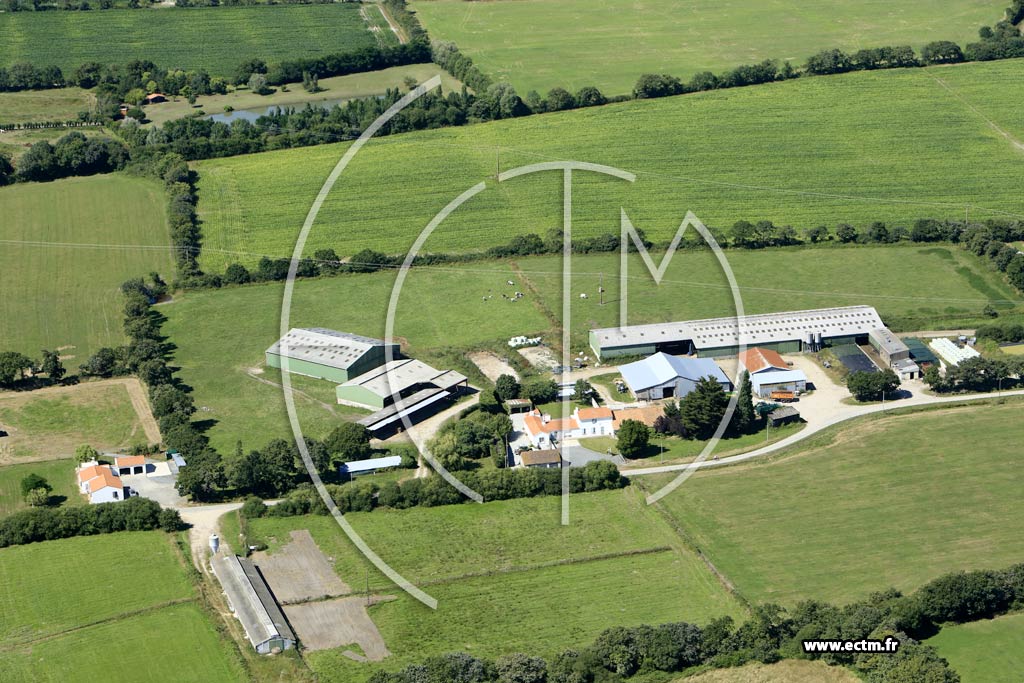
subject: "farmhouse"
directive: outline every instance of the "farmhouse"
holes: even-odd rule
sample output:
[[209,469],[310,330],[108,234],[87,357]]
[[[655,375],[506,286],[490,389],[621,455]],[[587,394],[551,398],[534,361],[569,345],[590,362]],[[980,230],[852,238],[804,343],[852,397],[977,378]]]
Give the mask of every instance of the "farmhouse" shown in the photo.
[[342,463],[339,467],[339,472],[343,477],[348,476],[350,479],[363,474],[371,474],[381,469],[393,468],[401,466],[402,456],[387,456],[385,457],[373,458]]
[[595,408],[576,408],[574,414],[578,427],[580,436],[609,435],[613,433],[613,426],[614,414],[611,409],[604,407],[597,407]]
[[[342,383],[385,364],[387,360],[389,347],[384,341],[324,328],[294,328],[266,350],[266,362],[269,367],[282,368],[286,360],[289,372]],[[398,344],[390,344],[390,358],[399,356]]]
[[372,409],[377,411],[358,421],[376,435],[401,428],[403,417],[413,421],[423,417],[449,399],[458,395],[468,384],[468,379],[460,373],[449,370],[438,370],[416,359],[398,359],[339,385],[336,390],[337,403]]
[[214,556],[212,564],[215,574],[220,581],[232,611],[242,624],[248,639],[258,653],[263,654],[295,648],[296,638],[264,579],[255,566],[249,560],[229,554],[222,556]]
[[624,380],[638,400],[656,400],[666,398],[684,396],[694,389],[700,379],[709,377],[719,382],[725,391],[731,391],[732,383],[721,369],[713,360],[706,358],[690,358],[671,356],[665,353],[659,352],[645,359],[619,367]]
[[534,446],[541,449],[549,448],[564,440],[604,435],[613,436],[619,428],[623,420],[630,419],[637,420],[652,427],[657,417],[663,414],[663,409],[659,404],[640,408],[613,410],[606,408],[586,408],[576,407],[571,417],[559,419],[552,419],[538,410],[534,410],[524,416],[524,428]]
[[579,423],[573,418],[552,419],[547,415],[542,414],[537,410],[533,410],[524,417],[524,423],[526,431],[532,442],[538,448],[546,448],[562,441],[566,438],[575,438],[579,433]]
[[563,461],[560,451],[556,449],[546,449],[544,450],[534,450],[522,451],[518,455],[521,465],[527,468],[544,469],[562,467]]
[[805,349],[816,349],[826,344],[853,343],[866,340],[869,331],[884,326],[876,310],[869,306],[851,306],[756,315],[596,329],[590,331],[590,345],[600,359],[629,355],[646,355],[662,352],[670,354],[695,354],[701,357],[717,357],[737,354],[741,343],[747,346],[759,346],[781,352],[798,352]]
[[797,392],[802,392],[806,390],[807,379],[803,371],[791,369],[784,359],[776,351],[759,347],[755,347],[739,354],[739,365],[749,373],[753,394],[759,397],[766,398],[776,391]]
[[82,464],[77,471],[77,476],[80,492],[89,496],[89,503],[94,504],[120,501],[125,499],[125,488],[123,482],[108,465],[102,465],[95,461],[91,461]]

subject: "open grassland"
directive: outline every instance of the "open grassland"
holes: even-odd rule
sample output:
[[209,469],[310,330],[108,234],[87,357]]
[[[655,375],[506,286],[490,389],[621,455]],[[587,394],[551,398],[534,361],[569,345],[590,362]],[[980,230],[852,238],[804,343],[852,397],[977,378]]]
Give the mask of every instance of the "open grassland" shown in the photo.
[[[1019,401],[909,414],[873,417],[814,440],[780,461],[699,473],[659,503],[748,600],[792,605],[803,599],[819,599],[842,604],[892,586],[907,592],[944,573],[962,569],[997,568],[1019,561],[1024,545],[1016,532],[1024,518],[1021,493],[1017,480],[1018,444],[1024,433]],[[667,476],[649,481],[650,488],[666,483]]]
[[[7,130],[0,134],[0,153],[10,156],[16,165],[20,157],[35,143],[46,139],[52,144],[68,133],[71,129],[61,128],[47,128],[45,129],[29,129]],[[99,137],[104,138],[110,138],[111,134],[104,128],[97,126],[90,126],[73,129],[85,136],[91,138]]]
[[[318,83],[322,92],[310,93],[294,83],[287,92],[277,87],[271,95],[260,95],[245,88],[240,88],[226,94],[199,97],[195,105],[190,105],[185,98],[175,97],[172,101],[146,106],[145,111],[147,119],[157,124],[187,116],[201,110],[208,114],[220,114],[227,105],[236,111],[251,110],[261,113],[268,107],[288,107],[303,108],[306,104],[332,106],[340,101],[382,95],[389,89],[406,89],[404,79],[412,78],[421,83],[436,75],[441,75],[444,92],[459,91],[463,85],[435,64],[414,64],[369,72],[320,79]],[[0,95],[0,112],[2,112],[3,99]]]
[[[369,609],[393,656],[380,665],[392,669],[442,651],[464,650],[483,657],[516,651],[550,655],[565,647],[585,644],[609,626],[684,620],[701,623],[721,614],[741,615],[740,609],[698,558],[685,548],[666,522],[644,503],[637,490],[625,490],[573,495],[570,501],[570,526],[560,525],[560,499],[553,497],[346,515],[356,530],[387,562],[439,600],[436,612],[403,595]],[[330,517],[309,517],[253,520],[250,527],[260,538],[271,539],[272,551],[294,529],[309,529],[322,551],[333,559],[340,578],[359,591],[367,584],[377,594],[396,594],[397,589],[367,564]],[[341,656],[341,649],[310,654],[309,661],[323,680],[346,681],[367,676],[372,669]]]
[[911,4],[869,0],[841,4],[776,0],[751,5],[733,0],[643,0],[626,4],[612,0],[503,0],[467,3],[460,0],[418,0],[412,4],[433,39],[454,41],[485,73],[512,82],[521,93],[561,86],[574,91],[584,86],[596,86],[609,94],[627,94],[642,73],[668,73],[687,79],[699,71],[723,72],[737,66],[769,59],[790,60],[798,64],[821,49],[838,48],[849,51],[887,45],[911,45],[917,48],[933,40],[975,41],[979,25],[991,25],[1003,17],[1004,4],[991,0],[928,0]]
[[86,443],[102,451],[126,447],[138,443],[150,443],[124,383],[132,380],[117,380],[104,382],[89,382],[74,386],[49,388],[30,392],[0,392],[0,425],[9,435],[0,439],[0,463],[27,459],[44,460],[69,457],[77,446]]
[[[428,131],[373,140],[353,159],[323,207],[307,245],[310,251],[329,246],[345,257],[365,248],[404,254],[432,217],[463,191],[488,178],[488,187],[449,217],[425,244],[425,251],[466,251],[505,243],[513,234],[546,231],[562,224],[562,180],[559,173],[543,173],[494,184],[494,171],[549,160],[577,160],[606,164],[638,173],[635,184],[577,171],[573,179],[573,234],[620,233],[620,206],[649,237],[668,242],[688,210],[720,233],[742,218],[804,228],[847,221],[863,227],[876,220],[903,226],[920,217],[963,218],[967,204],[974,220],[995,216],[1001,211],[1020,215],[1019,168],[1024,152],[990,125],[990,120],[1016,131],[1022,114],[1013,112],[1022,89],[1012,70],[1019,61],[851,74],[615,105],[451,129]],[[198,162],[201,219],[204,223],[204,266],[220,271],[231,260],[254,265],[262,255],[288,256],[311,203],[346,146],[339,144]],[[935,80],[948,79],[952,92]]]
[[246,680],[238,655],[232,654],[233,644],[224,640],[199,604],[172,536],[160,531],[119,533],[30,544],[0,550],[0,671],[5,682],[110,681],[202,682],[230,682]]
[[95,102],[95,97],[91,92],[75,87],[69,87],[55,90],[8,92],[0,93],[0,124],[48,121],[65,121],[76,118],[79,112],[91,110]]
[[945,626],[939,634],[927,641],[960,674],[962,683],[1015,683],[1020,680],[1020,673],[1024,668],[1024,614],[1017,613],[988,620],[982,620],[966,624]]
[[[129,683],[142,680],[156,683],[240,683],[247,679],[238,658],[224,650],[231,645],[223,641],[204,612],[196,604],[180,604],[75,631],[21,648],[0,652],[0,666],[6,683],[53,683],[73,681],[104,681]],[[124,576],[120,586],[122,590],[107,596],[114,601],[132,577]],[[138,592],[145,589],[135,584]]]
[[[169,305],[158,307],[168,320],[163,329],[176,346],[174,364],[181,367],[180,378],[194,389],[196,404],[205,407],[196,418],[217,421],[209,433],[214,446],[229,454],[239,439],[246,448],[261,447],[269,438],[290,436],[278,371],[264,367],[265,351],[279,336],[282,285],[271,284],[212,291],[189,292]],[[394,330],[396,337],[408,342],[408,350],[428,363],[435,359],[439,367],[448,367],[449,360],[469,365],[468,359],[443,357],[450,348],[466,348],[478,343],[547,329],[550,323],[527,301],[508,303],[495,294],[509,289],[504,282],[515,274],[506,266],[498,264],[498,272],[428,271],[410,273],[398,304]],[[320,326],[383,338],[388,301],[394,281],[394,272],[377,274],[301,281],[296,284],[291,323],[293,327]],[[334,404],[334,383],[295,376],[292,385],[302,393],[295,398],[306,434],[320,438],[342,419],[367,412]],[[488,291],[495,291],[494,300],[482,301]]]
[[0,189],[0,292],[0,349],[19,351],[36,358],[41,348],[60,349],[72,370],[98,348],[122,344],[123,298],[118,287],[125,280],[159,270],[169,281],[173,276],[173,263],[168,246],[168,232],[164,208],[165,201],[159,184],[146,180],[117,174],[60,180],[50,183],[26,183]]
[[838,666],[830,666],[820,661],[784,660],[770,665],[755,663],[736,668],[713,670],[695,676],[677,679],[674,683],[856,683],[861,680],[850,671]]
[[375,45],[376,40],[366,27],[357,2],[306,6],[288,5],[94,12],[23,12],[6,15],[0,25],[0,65],[7,66],[19,62],[58,66],[68,74],[80,64],[91,61],[123,64],[136,59],[150,60],[164,68],[204,69],[212,74],[228,76],[243,59],[260,58],[270,63],[291,59],[343,52]]
[[52,504],[85,504],[85,497],[80,494],[76,483],[75,472],[75,463],[71,460],[56,460],[53,461],[4,466],[0,467],[0,516],[5,516],[26,507],[20,488],[20,481],[30,474],[36,474],[46,479],[53,489],[51,493]]
[[[981,323],[983,306],[991,302],[1005,314],[1021,308],[1022,298],[987,263],[958,247],[904,244],[896,246],[873,246],[747,250],[730,250],[724,253],[737,281],[744,312],[748,314],[862,304],[875,306],[885,321],[896,329],[943,329],[929,326],[943,320]],[[737,311],[726,276],[714,254],[706,250],[676,252],[659,286],[654,282],[638,255],[630,258],[627,288],[628,323],[662,322],[734,315]],[[619,302],[622,296],[619,279],[620,255],[574,256],[572,315],[574,345],[583,349],[588,343],[588,329],[614,326],[619,323]],[[562,319],[562,257],[538,257],[516,261],[529,290],[556,319]],[[863,275],[867,272],[886,273],[885,287]],[[605,305],[601,305],[597,287],[603,284]]]
[[73,538],[0,549],[0,632],[6,644],[24,643],[125,614],[193,597],[193,590],[173,545],[172,537],[163,532],[125,532],[114,534]]

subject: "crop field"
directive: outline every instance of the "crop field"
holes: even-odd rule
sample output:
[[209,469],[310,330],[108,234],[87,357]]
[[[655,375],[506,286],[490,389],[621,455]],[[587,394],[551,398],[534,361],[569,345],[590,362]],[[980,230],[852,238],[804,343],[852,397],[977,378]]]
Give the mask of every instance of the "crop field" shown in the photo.
[[[162,330],[177,347],[173,363],[182,368],[179,377],[193,388],[197,406],[203,407],[196,419],[216,421],[209,433],[214,446],[228,454],[240,439],[245,448],[261,447],[269,438],[290,436],[278,371],[264,366],[265,350],[280,336],[281,284],[268,284],[219,290],[189,292],[159,310],[169,319]],[[410,273],[398,303],[394,335],[407,343],[409,351],[429,363],[433,354],[529,332],[543,332],[551,323],[528,301],[509,303],[496,295],[510,289],[505,283],[516,275],[506,266],[491,264],[486,272],[443,270]],[[385,317],[395,274],[388,273],[300,281],[295,287],[291,326],[298,327],[320,326],[383,338]],[[304,428],[310,436],[323,437],[338,420],[368,414],[357,409],[335,405],[334,383],[294,376],[292,385],[301,392],[296,400]],[[450,367],[444,356],[434,362]],[[483,301],[488,292],[494,292],[494,300]]]
[[159,183],[116,174],[59,180],[51,183],[26,183],[0,189],[0,246],[0,321],[0,349],[19,351],[36,358],[41,348],[59,349],[66,358],[65,365],[73,370],[99,347],[123,344],[123,298],[118,287],[125,280],[159,270],[167,280],[173,279],[173,263],[168,246],[169,239],[164,209],[165,200]]
[[0,462],[68,458],[77,446],[86,442],[101,451],[156,441],[148,438],[141,419],[152,420],[151,415],[138,416],[125,383],[136,380],[97,381],[68,387],[53,387],[30,392],[7,392],[0,394],[0,424],[9,435],[0,439]]
[[928,0],[911,4],[869,0],[841,4],[772,0],[754,6],[732,0],[688,0],[684,3],[667,0],[642,0],[625,5],[613,0],[569,0],[561,3],[544,0],[500,0],[484,3],[468,3],[457,0],[415,0],[413,7],[433,39],[454,41],[487,74],[511,82],[522,94],[534,89],[542,93],[557,85],[575,91],[584,86],[596,86],[608,94],[627,94],[642,73],[668,73],[686,79],[701,71],[719,72],[768,59],[789,60],[800,65],[809,56],[823,49],[836,48],[850,51],[888,45],[913,45],[916,49],[933,40],[976,41],[978,26],[993,24],[1003,17],[1003,5],[992,0]]
[[0,65],[7,66],[19,62],[59,66],[66,74],[82,63],[92,61],[123,64],[136,59],[150,60],[164,68],[204,69],[214,75],[228,76],[243,59],[258,58],[273,63],[288,59],[343,52],[376,45],[376,40],[367,28],[356,2],[306,6],[288,5],[94,12],[25,12],[6,15],[0,26]]
[[85,504],[85,497],[80,494],[75,480],[75,463],[71,460],[56,460],[44,462],[9,465],[0,467],[0,517],[27,507],[23,499],[20,487],[21,480],[30,474],[36,474],[46,479],[53,488],[51,495],[51,504]]
[[[347,515],[354,527],[385,560],[440,601],[436,612],[403,595],[367,564],[328,516],[251,520],[250,528],[274,547],[293,529],[309,529],[323,552],[333,558],[340,578],[361,590],[367,582],[374,593],[398,595],[398,599],[371,607],[369,612],[393,655],[381,665],[391,669],[439,652],[462,650],[487,657],[514,650],[549,655],[565,647],[586,643],[607,626],[685,620],[701,623],[721,614],[742,615],[739,608],[697,558],[684,547],[659,514],[645,506],[636,489],[573,495],[570,505],[570,526],[560,525],[560,499],[554,497]],[[325,681],[348,681],[358,674],[369,675],[370,668],[342,657],[339,649],[309,654],[309,662]]]
[[[830,436],[819,436],[780,460],[698,474],[660,502],[740,593],[752,601],[791,605],[803,599],[818,599],[842,604],[892,586],[907,592],[944,573],[962,569],[999,568],[1019,561],[1024,544],[1015,530],[1024,520],[1021,494],[1016,478],[1017,444],[1024,433],[1024,425],[1017,418],[1022,404],[1013,401],[908,415],[875,417],[850,425]],[[660,478],[650,482],[651,488],[665,482]],[[935,508],[937,500],[946,501],[941,511]]]
[[940,655],[948,660],[953,668],[960,674],[962,683],[1017,683],[1024,665],[1024,614],[1019,613],[983,620],[960,625],[950,625],[943,628],[940,633],[926,642],[935,647]]
[[736,668],[718,669],[676,680],[674,683],[856,683],[861,680],[849,670],[839,666],[830,666],[820,661],[784,660],[770,665],[755,663]]
[[74,538],[0,549],[0,634],[5,639],[0,651],[0,666],[4,681],[112,680],[117,681],[244,681],[241,667],[198,604],[172,537],[160,531],[122,533]]
[[[1019,214],[1019,167],[1022,151],[992,126],[993,122],[1021,138],[1022,114],[1014,109],[1019,89],[1012,70],[1022,63],[1018,61],[851,74],[711,92],[383,138],[372,141],[352,160],[323,208],[308,241],[308,250],[331,246],[344,257],[366,248],[404,254],[434,215],[465,190],[486,179],[488,187],[449,217],[426,242],[424,251],[468,251],[505,243],[514,233],[545,232],[562,224],[562,180],[559,173],[542,173],[495,184],[494,172],[548,160],[574,160],[606,164],[637,173],[635,184],[577,171],[573,179],[573,232],[580,236],[620,232],[620,206],[650,238],[668,242],[689,209],[720,235],[739,219],[772,221],[801,229],[847,222],[863,227],[877,220],[904,226],[921,217],[962,218],[967,210],[973,219]],[[253,266],[262,255],[287,256],[322,182],[347,147],[339,144],[199,162],[199,210],[204,223],[204,267],[218,271],[234,260]]]

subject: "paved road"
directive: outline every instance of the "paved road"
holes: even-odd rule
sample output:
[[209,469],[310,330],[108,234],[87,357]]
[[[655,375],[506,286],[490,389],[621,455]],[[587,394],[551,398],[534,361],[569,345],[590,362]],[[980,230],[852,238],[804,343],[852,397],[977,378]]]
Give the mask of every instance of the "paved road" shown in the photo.
[[716,460],[706,460],[702,462],[644,468],[619,468],[623,473],[629,475],[645,475],[681,471],[691,467],[695,469],[720,466],[742,462],[764,456],[783,449],[833,425],[855,418],[895,408],[953,403],[961,403],[967,401],[998,398],[1000,396],[1024,396],[1024,389],[999,393],[994,393],[950,396],[932,396],[920,394],[901,400],[863,406],[841,406],[850,410],[840,410],[831,418],[810,424],[798,433],[760,449]]

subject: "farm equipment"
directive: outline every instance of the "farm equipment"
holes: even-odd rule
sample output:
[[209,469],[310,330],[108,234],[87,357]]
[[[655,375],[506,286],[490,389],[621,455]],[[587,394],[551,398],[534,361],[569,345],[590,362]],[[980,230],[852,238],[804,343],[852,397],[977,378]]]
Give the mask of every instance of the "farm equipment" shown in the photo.
[[770,400],[780,402],[780,403],[795,402],[799,400],[793,391],[773,391],[770,395]]

